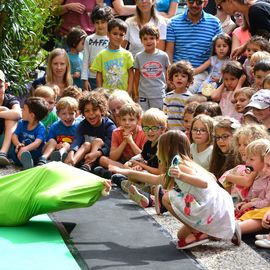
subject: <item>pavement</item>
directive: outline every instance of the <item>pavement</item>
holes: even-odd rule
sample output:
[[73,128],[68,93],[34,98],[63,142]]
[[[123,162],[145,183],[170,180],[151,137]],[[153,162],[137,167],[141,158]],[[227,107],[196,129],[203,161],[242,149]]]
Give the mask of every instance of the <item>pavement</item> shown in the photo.
[[[251,270],[255,269],[266,270],[270,270],[270,250],[258,248],[254,246],[254,236],[245,236],[240,247],[234,246],[231,242],[219,241],[212,241],[201,246],[195,247],[187,251],[185,251],[187,255],[194,259],[202,269],[217,270],[221,269],[224,270],[240,269]],[[145,209],[139,209],[156,220],[154,221],[160,225],[170,243],[176,240],[176,234],[181,225],[177,220],[168,213],[159,216],[155,214],[155,209],[153,207]],[[0,176],[15,173],[20,169],[11,165],[6,168],[0,168]],[[122,194],[131,205],[131,207],[138,208],[138,206],[128,199],[126,194]]]

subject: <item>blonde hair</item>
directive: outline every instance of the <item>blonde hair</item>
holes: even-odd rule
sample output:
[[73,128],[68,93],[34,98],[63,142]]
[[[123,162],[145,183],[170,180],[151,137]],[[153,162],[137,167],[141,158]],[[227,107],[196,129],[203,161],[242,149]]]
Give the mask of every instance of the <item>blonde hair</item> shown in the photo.
[[62,97],[70,97],[74,98],[78,101],[81,97],[82,96],[82,92],[81,88],[78,87],[74,85],[70,85],[72,86],[69,86],[63,90]]
[[66,96],[66,97],[59,98],[61,99],[57,102],[56,106],[57,114],[58,112],[59,114],[60,110],[68,109],[70,111],[77,111],[78,109],[78,102],[75,98]]
[[190,131],[190,142],[193,143],[194,141],[192,137],[192,130],[194,125],[196,121],[201,121],[205,126],[208,133],[208,139],[207,144],[209,145],[211,144],[213,140],[214,122],[213,118],[209,116],[204,114],[199,114],[201,115],[197,115],[192,121]]
[[123,90],[116,89],[116,90],[113,91],[113,92],[110,96],[108,100],[109,105],[110,103],[111,102],[115,100],[119,101],[123,103],[134,103],[134,102],[127,92]]
[[197,94],[195,94],[191,96],[186,100],[186,104],[192,103],[193,102],[202,103],[207,101],[207,98],[205,96]]
[[268,150],[270,147],[270,143],[269,139],[264,138],[260,138],[250,143],[246,148],[246,153],[247,157],[257,156],[261,156],[260,157],[262,161],[264,157],[268,151]]
[[242,125],[241,127],[237,129],[233,136],[233,142],[237,149],[238,147],[238,142],[240,137],[244,136],[248,138],[249,140],[249,142],[262,138],[268,138],[269,136],[266,128],[264,125],[254,124],[245,124],[247,125]]
[[259,62],[261,61],[270,60],[270,53],[265,51],[258,51],[254,53],[251,57],[250,62],[253,62],[254,65]]
[[144,113],[142,117],[142,121],[141,121],[143,125],[150,124],[156,124],[165,128],[167,127],[167,117],[164,112],[160,110],[157,108],[151,108],[144,112]]
[[53,72],[52,67],[52,62],[54,58],[60,56],[64,56],[66,63],[66,71],[64,75],[63,82],[64,83],[66,87],[71,85],[73,84],[73,80],[71,74],[71,68],[69,58],[67,53],[64,49],[58,48],[57,48],[50,52],[48,59],[48,61],[46,73],[46,82],[52,84],[54,84]]
[[235,90],[233,96],[234,100],[239,94],[243,94],[245,95],[250,99],[252,96],[256,91],[254,88],[250,87],[243,87],[239,89],[237,89]]
[[124,104],[119,111],[119,116],[122,117],[128,115],[130,115],[135,116],[138,120],[140,119],[142,114],[142,110],[140,105],[136,103],[131,104],[127,103],[128,104]]
[[52,97],[56,100],[57,96],[57,94],[53,89],[53,88],[47,85],[41,85],[39,86],[34,90],[33,95],[35,97],[49,98]]

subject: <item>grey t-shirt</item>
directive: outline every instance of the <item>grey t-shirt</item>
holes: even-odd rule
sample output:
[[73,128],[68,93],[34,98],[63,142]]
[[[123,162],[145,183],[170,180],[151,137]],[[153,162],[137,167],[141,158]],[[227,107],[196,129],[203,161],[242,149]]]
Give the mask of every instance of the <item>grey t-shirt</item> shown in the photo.
[[169,59],[167,53],[166,53],[158,49],[156,53],[150,54],[143,51],[136,54],[135,59],[134,68],[140,70],[139,89],[139,96],[146,98],[160,98],[165,96],[165,91],[167,86],[166,83],[166,70],[169,65]]

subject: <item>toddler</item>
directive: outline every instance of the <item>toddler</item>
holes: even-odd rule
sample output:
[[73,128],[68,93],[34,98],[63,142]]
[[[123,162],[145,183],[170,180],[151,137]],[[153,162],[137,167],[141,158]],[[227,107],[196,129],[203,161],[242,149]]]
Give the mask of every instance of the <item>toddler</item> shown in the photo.
[[79,27],[75,27],[70,30],[70,31],[67,36],[66,41],[67,44],[70,49],[68,53],[68,55],[71,67],[71,74],[73,79],[73,83],[80,88],[83,88],[83,84],[81,78],[82,60],[82,56],[81,52],[83,51],[84,46],[84,42],[87,35],[85,31]]
[[211,96],[213,101],[219,101],[219,103],[223,115],[226,116],[234,117],[235,119],[240,120],[241,116],[242,115],[237,112],[236,111],[233,102],[232,103],[233,99],[234,91],[240,88],[244,85],[246,76],[245,77],[244,71],[240,63],[236,61],[230,61],[222,68],[223,82],[219,88],[213,92]]
[[231,51],[231,46],[232,42],[230,36],[226,34],[220,34],[215,37],[213,41],[213,45],[212,56],[204,63],[200,66],[195,69],[194,71],[195,75],[196,75],[210,68],[210,71],[208,76],[201,86],[200,91],[203,95],[207,96],[211,96],[212,92],[213,91],[218,87],[221,81],[222,77],[222,72],[221,74],[222,67],[229,58]]

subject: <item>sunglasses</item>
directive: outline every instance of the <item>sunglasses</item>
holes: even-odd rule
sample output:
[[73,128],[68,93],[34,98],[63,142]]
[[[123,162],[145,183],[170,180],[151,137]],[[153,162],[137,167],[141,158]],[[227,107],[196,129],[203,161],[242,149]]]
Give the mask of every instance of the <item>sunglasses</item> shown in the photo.
[[188,3],[192,5],[193,5],[195,2],[197,6],[201,6],[204,2],[204,0],[187,0]]
[[[175,157],[172,159],[170,168],[173,167],[177,167],[181,162],[181,157],[179,155],[175,155],[177,156],[173,156]],[[167,175],[168,173],[168,176],[172,176],[170,174],[170,170],[169,168]]]

